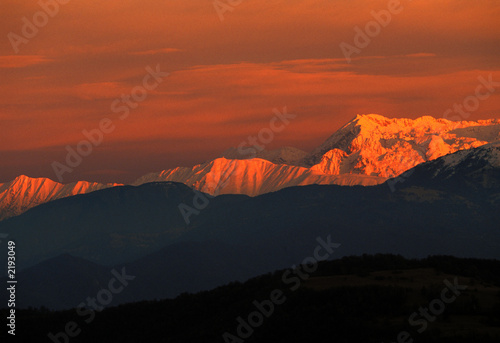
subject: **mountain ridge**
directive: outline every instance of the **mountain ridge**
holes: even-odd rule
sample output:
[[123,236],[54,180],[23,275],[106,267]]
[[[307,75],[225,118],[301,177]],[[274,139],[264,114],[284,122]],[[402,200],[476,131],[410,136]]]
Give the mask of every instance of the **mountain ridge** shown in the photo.
[[313,184],[360,185],[375,185],[384,182],[384,178],[361,175],[328,175],[311,169],[283,164],[277,165],[260,158],[240,160],[231,160],[224,158],[220,158],[190,168],[180,167],[163,171],[159,173],[150,173],[136,180],[132,185],[138,185],[158,181],[171,181],[184,183],[190,187],[212,195],[217,194],[243,194],[254,196],[279,190],[288,187]]
[[[252,159],[244,158],[234,147],[227,150],[221,155],[231,157],[230,159],[223,157],[190,167],[178,167],[144,175],[131,184],[135,185],[158,181],[168,181],[181,182],[195,189],[212,195],[221,194],[243,194],[255,196],[293,186],[314,184],[359,185],[369,186],[379,184],[391,177],[395,177],[420,164],[460,150],[475,148],[500,139],[500,120],[496,119],[453,122],[446,119],[424,116],[416,119],[398,118],[387,118],[380,115],[370,114],[357,116],[343,126],[309,154],[295,148],[289,147],[260,152]],[[86,193],[122,184],[101,184],[93,182],[81,181],[64,185],[45,178],[32,179],[25,176],[19,176],[15,180],[0,184],[0,220],[21,214],[27,210],[42,203],[69,196]]]
[[[499,258],[500,237],[498,230],[500,195],[500,145],[492,144],[469,151],[460,151],[451,156],[445,156],[415,167],[392,188],[387,183],[371,187],[345,187],[334,185],[312,185],[288,188],[254,197],[242,195],[220,195],[209,200],[207,205],[187,222],[179,210],[179,204],[193,204],[194,194],[192,189],[182,183],[168,182],[157,182],[134,186],[114,187],[90,193],[56,200],[36,207],[19,216],[0,222],[0,232],[6,233],[21,246],[16,256],[16,266],[19,271],[62,254],[69,254],[101,265],[112,266],[136,260],[164,249],[179,261],[179,270],[189,270],[196,261],[192,252],[181,247],[196,241],[204,246],[204,251],[219,251],[217,244],[228,246],[230,252],[235,247],[245,247],[245,251],[258,253],[265,257],[262,271],[289,266],[309,256],[316,246],[318,237],[342,244],[334,256],[370,253],[390,253],[403,254],[408,257],[424,257],[429,254],[444,254],[464,257]],[[455,163],[454,172],[448,175],[444,167]],[[248,266],[247,253],[238,261]],[[485,183],[483,170],[491,170]],[[441,170],[433,179],[427,176]],[[229,252],[228,258],[236,258],[235,253]]]
[[10,182],[0,184],[0,220],[20,214],[33,207],[46,202],[74,195],[90,192],[120,185],[116,183],[112,184],[102,184],[94,182],[80,181],[67,184],[58,183],[47,178],[31,178],[24,175],[20,175]]

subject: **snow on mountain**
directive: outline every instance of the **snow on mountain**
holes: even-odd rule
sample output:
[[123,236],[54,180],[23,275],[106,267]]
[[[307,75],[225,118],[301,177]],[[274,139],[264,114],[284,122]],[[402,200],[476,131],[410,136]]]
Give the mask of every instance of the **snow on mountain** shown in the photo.
[[[390,119],[379,115],[372,114],[357,116],[337,131],[309,155],[298,149],[289,147],[257,153],[257,158],[245,159],[251,156],[242,156],[235,147],[223,152],[223,157],[192,167],[180,167],[146,175],[137,180],[134,185],[158,181],[169,181],[180,182],[195,189],[211,194],[224,194],[233,193],[253,196],[293,186],[315,184],[360,185],[374,185],[384,182],[387,178],[397,176],[419,164],[462,150],[474,148],[500,140],[500,120],[461,121],[457,122],[425,116],[414,120],[408,119]],[[39,204],[64,197],[93,191],[118,185],[78,182],[66,185],[60,184],[47,179],[33,179],[22,175],[14,180],[0,185],[0,220],[17,215]]]
[[0,184],[0,220],[21,214],[31,208],[43,203],[54,200],[78,194],[88,193],[94,191],[119,185],[120,184],[102,184],[83,181],[67,184],[61,184],[53,181],[47,178],[32,178],[22,175],[12,181],[7,183]]
[[500,142],[496,142],[487,144],[475,149],[461,151],[444,156],[438,161],[432,161],[435,163],[430,163],[424,166],[433,172],[432,178],[442,177],[443,178],[447,178],[458,171],[465,173],[470,172],[479,173],[483,173],[488,170],[496,170],[499,177],[500,175]]
[[[419,191],[424,188],[433,189],[447,192],[451,192],[463,196],[470,197],[473,193],[477,192],[482,201],[488,202],[497,208],[500,204],[500,141],[481,146],[473,149],[458,151],[452,154],[449,154],[428,162],[423,163],[393,179],[388,181],[388,185],[393,189],[396,184],[399,189],[406,188],[414,188],[407,193],[413,197],[415,196],[424,198],[426,194]],[[491,198],[485,198],[481,192],[485,189],[490,189]],[[435,194],[430,197],[435,197]]]
[[243,154],[239,152],[237,148],[232,147],[223,152],[220,157],[223,157],[227,159],[243,159],[258,158],[262,159],[267,160],[275,164],[298,165],[309,153],[293,147],[283,147],[278,149],[272,150],[263,150],[259,152],[253,156]]
[[500,120],[496,119],[488,120],[454,122],[444,119],[438,119],[428,116],[421,117],[414,120],[402,118],[391,119],[375,114],[359,115],[336,132],[302,161],[302,165],[309,166],[312,170],[322,173],[337,175],[346,173],[370,175],[389,178],[394,177],[419,164],[461,150],[474,148],[500,139]]
[[150,173],[138,179],[133,185],[138,185],[150,182],[165,181],[181,182],[192,188],[211,194],[243,194],[254,196],[279,190],[286,187],[315,184],[360,185],[374,185],[384,182],[385,178],[362,175],[327,175],[302,167],[274,164],[266,160],[257,158],[246,160],[231,160],[224,158],[219,158],[212,161],[192,167],[180,167],[163,171],[159,173]]

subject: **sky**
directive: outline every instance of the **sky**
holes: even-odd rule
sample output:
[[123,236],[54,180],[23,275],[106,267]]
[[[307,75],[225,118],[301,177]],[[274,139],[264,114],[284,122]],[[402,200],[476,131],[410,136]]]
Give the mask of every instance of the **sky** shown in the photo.
[[[476,120],[500,117],[500,2],[493,0],[474,1],[466,0],[179,0],[58,0],[3,0],[0,8],[0,184],[23,174],[32,177],[47,177],[57,181],[54,163],[67,168],[59,181],[70,182],[80,180],[127,183],[146,173],[181,166],[191,166],[216,158],[226,149],[237,146],[268,126],[277,108],[295,114],[294,119],[266,145],[267,150],[290,145],[309,152],[358,114],[377,113],[391,118],[398,117],[416,118],[425,115],[456,120]],[[71,165],[67,163],[68,151],[76,151],[78,146],[82,153]],[[481,80],[490,84],[477,95]],[[452,109],[455,104],[470,108],[461,112]],[[97,132],[91,145],[85,133]]]

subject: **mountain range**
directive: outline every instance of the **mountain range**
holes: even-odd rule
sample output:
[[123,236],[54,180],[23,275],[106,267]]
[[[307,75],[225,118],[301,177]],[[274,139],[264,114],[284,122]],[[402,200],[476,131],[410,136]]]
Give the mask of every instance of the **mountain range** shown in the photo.
[[[369,186],[383,183],[389,178],[397,176],[417,165],[460,150],[469,149],[500,140],[500,120],[463,121],[457,122],[427,116],[415,119],[390,119],[379,115],[371,114],[357,116],[337,131],[322,144],[309,154],[296,148],[289,147],[268,151],[261,151],[253,159],[248,159],[235,148],[231,148],[225,151],[220,158],[191,167],[179,167],[159,172],[150,173],[139,178],[131,185],[139,185],[150,182],[167,181],[180,182],[192,188],[212,195],[223,194],[242,194],[253,196],[275,191],[288,187],[315,184],[338,185],[360,185]],[[46,202],[78,194],[83,194],[119,185],[120,184],[102,184],[83,181],[64,185],[45,178],[30,178],[26,176],[19,176],[14,180],[0,185],[0,220],[18,215],[33,207]]]
[[[288,188],[252,197],[239,194],[229,194],[212,197],[175,182],[155,182],[134,186],[114,187],[52,201],[38,206],[20,215],[0,222],[0,232],[7,233],[18,247],[16,259],[19,281],[18,290],[20,307],[48,305],[53,308],[72,308],[103,287],[112,270],[126,270],[137,278],[125,292],[116,297],[114,304],[139,300],[172,297],[184,292],[193,292],[209,289],[232,280],[243,280],[252,276],[299,264],[314,252],[320,241],[334,249],[332,257],[378,253],[393,253],[415,258],[436,254],[482,258],[500,258],[500,234],[498,230],[500,197],[500,143],[491,143],[472,149],[460,151],[420,164],[397,177],[375,186],[312,185]],[[179,209],[180,204],[195,206],[195,197],[207,198],[209,203],[191,214],[189,224]]]

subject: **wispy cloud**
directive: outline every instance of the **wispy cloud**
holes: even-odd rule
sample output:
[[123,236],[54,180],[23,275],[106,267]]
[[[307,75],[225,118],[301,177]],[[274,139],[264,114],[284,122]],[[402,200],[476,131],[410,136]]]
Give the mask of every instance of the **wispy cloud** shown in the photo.
[[173,48],[163,48],[161,49],[156,49],[141,51],[131,52],[128,54],[133,55],[148,55],[165,54],[177,52],[181,52],[182,51],[181,49]]
[[114,98],[127,91],[130,88],[121,83],[117,82],[98,82],[96,83],[87,83],[78,85],[74,87],[75,95],[82,99],[86,100],[109,99]]
[[415,53],[411,54],[406,54],[405,57],[416,58],[434,57],[438,56],[437,55],[433,53]]
[[6,55],[4,56],[0,56],[0,68],[22,68],[30,66],[45,63],[53,61],[52,60],[40,55]]

